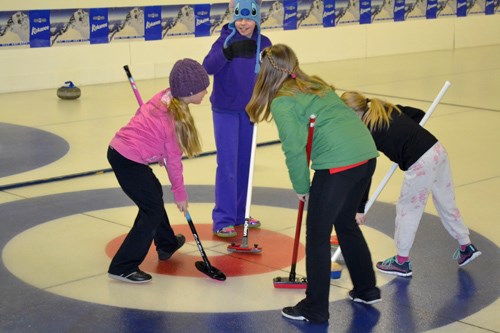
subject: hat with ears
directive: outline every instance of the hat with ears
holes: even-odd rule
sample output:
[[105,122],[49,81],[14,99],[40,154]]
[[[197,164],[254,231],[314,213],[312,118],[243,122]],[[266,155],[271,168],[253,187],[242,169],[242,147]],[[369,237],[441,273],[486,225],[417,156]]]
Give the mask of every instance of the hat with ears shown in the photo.
[[179,60],[175,63],[170,73],[169,82],[172,96],[177,97],[188,97],[196,94],[206,89],[209,85],[209,77],[206,71],[202,65],[193,59],[185,58],[186,59]]
[[231,21],[228,25],[228,28],[232,31],[226,39],[224,43],[224,49],[228,46],[230,39],[235,35],[236,31],[235,25],[235,21],[242,19],[252,20],[256,23],[256,27],[258,34],[257,41],[256,64],[255,69],[255,73],[258,73],[260,69],[260,64],[259,59],[261,39],[261,31],[260,26],[261,18],[259,2],[256,0],[234,0],[233,13],[233,17]]

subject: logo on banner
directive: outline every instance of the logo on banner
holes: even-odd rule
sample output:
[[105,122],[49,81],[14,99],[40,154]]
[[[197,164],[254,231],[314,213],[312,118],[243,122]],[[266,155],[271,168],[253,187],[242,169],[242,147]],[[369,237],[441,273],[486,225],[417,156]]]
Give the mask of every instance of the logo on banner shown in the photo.
[[211,26],[210,21],[210,4],[201,4],[199,5],[195,5],[194,12],[195,10],[195,37],[210,36],[210,30]]
[[144,32],[145,36],[145,40],[162,40],[161,13],[161,6],[144,6],[145,23]]
[[437,0],[427,0],[426,14],[426,18],[429,19],[435,19],[437,16]]
[[371,18],[372,20],[371,13],[371,0],[362,0],[360,3],[360,24],[367,24],[371,23]]
[[495,12],[495,1],[493,0],[486,0],[485,7],[485,14],[488,15],[493,15]]
[[336,18],[335,11],[335,0],[324,0],[323,24],[324,27],[334,27],[335,25]]
[[41,47],[50,47],[50,10],[32,10],[29,12],[30,24],[30,47],[34,48]]
[[459,17],[463,17],[467,16],[467,12],[468,8],[467,9],[467,4],[466,0],[457,0],[457,16]]
[[405,19],[405,0],[396,0],[394,4],[394,21],[404,21]]
[[90,9],[90,43],[93,44],[109,43],[108,36],[109,27],[108,18],[108,8],[100,8],[94,9]]
[[283,26],[284,30],[296,30],[297,28],[297,16],[298,4],[297,0],[285,0],[284,3],[285,12],[284,13],[284,21]]

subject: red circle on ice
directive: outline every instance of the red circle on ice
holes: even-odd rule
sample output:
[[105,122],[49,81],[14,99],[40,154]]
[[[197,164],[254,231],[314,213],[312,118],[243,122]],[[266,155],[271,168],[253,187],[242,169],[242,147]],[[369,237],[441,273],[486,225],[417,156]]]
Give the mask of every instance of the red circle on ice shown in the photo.
[[[250,229],[248,235],[248,248],[252,248],[256,243],[262,251],[256,254],[250,253],[228,252],[226,247],[232,243],[241,244],[243,232],[243,226],[236,226],[238,236],[228,239],[219,238],[212,233],[212,224],[196,224],[196,230],[211,265],[217,268],[229,277],[244,276],[266,273],[290,267],[292,258],[294,239],[284,234],[264,229]],[[154,244],[152,245],[144,262],[140,265],[141,269],[147,272],[160,274],[180,276],[200,276],[200,272],[195,267],[195,261],[202,261],[201,253],[197,247],[190,229],[188,225],[174,225],[175,234],[180,233],[186,237],[186,243],[191,242],[193,246],[184,246],[167,261],[159,261]],[[105,251],[109,258],[113,257],[126,236],[126,233],[110,241],[107,245]],[[304,246],[299,242],[297,261],[302,260],[305,254]],[[228,244],[226,245],[213,247],[214,242]],[[211,246],[207,246],[205,242],[209,242]]]

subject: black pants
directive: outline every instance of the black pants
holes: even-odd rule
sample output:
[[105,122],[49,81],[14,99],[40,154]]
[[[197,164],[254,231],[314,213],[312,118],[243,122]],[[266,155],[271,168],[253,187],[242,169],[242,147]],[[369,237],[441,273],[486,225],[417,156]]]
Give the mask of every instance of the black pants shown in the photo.
[[131,229],[111,262],[108,272],[112,274],[128,274],[136,271],[145,258],[153,240],[157,248],[167,251],[173,251],[177,245],[177,240],[171,226],[164,206],[162,189],[161,184],[152,171],[150,167],[127,159],[110,147],[107,154],[108,160],[123,191],[139,207],[139,212]]
[[301,313],[310,320],[321,321],[329,320],[329,294],[330,284],[331,254],[330,239],[333,226],[335,228],[337,237],[355,290],[360,291],[375,289],[376,281],[370,251],[359,227],[355,221],[355,216],[359,204],[375,169],[377,160],[373,159],[360,166],[338,173],[330,174],[328,170],[319,170],[315,172],[312,183],[310,193],[306,226],[306,268],[308,283],[306,298],[297,305]]

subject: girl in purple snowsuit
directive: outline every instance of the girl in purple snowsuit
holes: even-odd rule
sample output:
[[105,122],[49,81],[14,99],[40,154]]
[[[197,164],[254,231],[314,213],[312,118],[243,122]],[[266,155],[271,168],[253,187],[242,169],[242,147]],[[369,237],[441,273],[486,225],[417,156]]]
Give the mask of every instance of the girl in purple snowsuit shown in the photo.
[[[253,129],[253,125],[250,121],[245,109],[251,97],[257,73],[260,67],[259,60],[260,50],[271,45],[271,41],[266,37],[260,34],[260,12],[257,2],[250,0],[235,1],[232,22],[223,26],[220,35],[203,61],[203,65],[209,74],[214,76],[212,93],[210,99],[212,105],[215,141],[217,152],[217,164],[215,188],[215,205],[212,215],[214,233],[220,237],[233,237],[237,235],[234,226],[243,224],[245,220],[245,210]],[[259,227],[261,222],[251,218],[249,222],[249,227]]]

